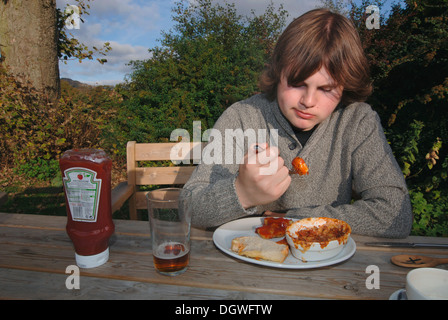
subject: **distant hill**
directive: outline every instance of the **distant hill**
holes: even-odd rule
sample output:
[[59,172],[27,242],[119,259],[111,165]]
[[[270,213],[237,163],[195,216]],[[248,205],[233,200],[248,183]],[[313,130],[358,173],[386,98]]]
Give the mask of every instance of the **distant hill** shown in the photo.
[[73,80],[69,78],[61,78],[61,81],[65,81],[71,86],[75,88],[91,88],[92,86],[81,82],[76,80]]

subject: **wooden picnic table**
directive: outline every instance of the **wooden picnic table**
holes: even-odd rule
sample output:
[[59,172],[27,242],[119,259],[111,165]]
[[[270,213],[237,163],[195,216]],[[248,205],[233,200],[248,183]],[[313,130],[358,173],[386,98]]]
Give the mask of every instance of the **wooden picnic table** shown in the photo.
[[[169,277],[158,274],[153,267],[148,221],[115,220],[115,232],[110,241],[110,260],[100,267],[89,269],[80,269],[79,289],[67,289],[66,282],[72,271],[66,272],[66,267],[75,264],[74,249],[65,231],[66,217],[0,213],[0,299],[189,299],[250,299],[263,300],[286,299],[388,299],[396,291],[404,288],[406,275],[411,269],[395,266],[390,261],[391,257],[398,254],[422,254],[437,257],[447,257],[448,249],[420,248],[405,249],[372,247],[366,246],[365,242],[382,241],[386,239],[352,235],[357,247],[355,253],[350,259],[335,265],[312,269],[281,269],[257,265],[239,260],[224,253],[215,246],[212,239],[213,232],[192,228],[192,250],[189,268],[184,274],[174,277]],[[365,282],[371,274],[365,270],[371,265],[379,267],[379,289],[368,289]],[[447,243],[447,238],[412,237],[403,241]]]

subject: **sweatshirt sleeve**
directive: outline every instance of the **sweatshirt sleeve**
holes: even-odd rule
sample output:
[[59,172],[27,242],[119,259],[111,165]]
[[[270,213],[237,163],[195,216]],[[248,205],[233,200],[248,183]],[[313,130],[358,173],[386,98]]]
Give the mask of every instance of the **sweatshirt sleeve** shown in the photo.
[[[235,181],[238,174],[239,164],[234,160],[226,162],[224,133],[226,129],[237,128],[241,126],[239,117],[237,112],[229,107],[218,120],[210,133],[210,141],[205,147],[202,153],[202,162],[197,166],[189,180],[184,187],[192,192],[191,205],[193,209],[192,220],[192,225],[196,227],[203,228],[215,227],[232,220],[245,216],[254,214],[258,211],[256,207],[244,209],[240,202],[236,192]],[[239,151],[243,152],[241,145]]]
[[350,224],[354,233],[372,236],[395,238],[403,238],[409,235],[413,220],[411,204],[408,192],[404,178],[385,136],[378,116],[375,112],[371,111],[362,118],[350,136],[350,142],[351,148],[348,154],[349,159],[342,159],[342,161],[350,161],[352,174],[352,188],[358,199],[348,204],[325,205],[289,210],[287,215],[293,217],[324,216],[343,220]]

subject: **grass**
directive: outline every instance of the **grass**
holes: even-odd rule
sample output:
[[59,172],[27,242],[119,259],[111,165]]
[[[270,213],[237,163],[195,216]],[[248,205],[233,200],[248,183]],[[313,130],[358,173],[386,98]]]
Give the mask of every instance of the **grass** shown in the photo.
[[50,215],[65,216],[66,212],[64,194],[62,187],[56,187],[48,186],[46,187],[30,187],[15,189],[13,193],[9,188],[4,191],[8,193],[8,201],[0,207],[0,211],[4,212],[15,213],[35,214]]
[[[43,181],[18,175],[13,173],[12,169],[8,168],[3,168],[0,172],[0,191],[8,193],[8,200],[4,203],[0,205],[0,212],[44,215],[63,216],[67,216],[65,201],[65,197],[62,185],[62,181],[60,177],[49,181]],[[112,188],[120,182],[125,180],[126,175],[124,171],[120,169],[114,168],[112,174]],[[113,214],[113,219],[129,219],[129,208],[126,202],[121,209]]]

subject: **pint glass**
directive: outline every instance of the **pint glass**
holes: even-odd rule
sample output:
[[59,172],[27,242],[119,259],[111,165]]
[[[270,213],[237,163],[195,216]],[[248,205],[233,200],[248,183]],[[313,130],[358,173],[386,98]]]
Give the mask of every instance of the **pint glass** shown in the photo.
[[175,276],[185,272],[189,264],[190,250],[190,241],[191,209],[189,206],[189,199],[192,193],[188,190],[179,188],[165,188],[152,191],[146,195],[147,199],[148,211],[151,233],[151,238],[154,265],[157,271],[164,275]]

